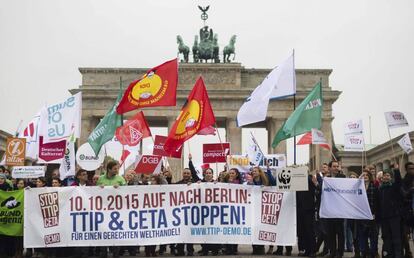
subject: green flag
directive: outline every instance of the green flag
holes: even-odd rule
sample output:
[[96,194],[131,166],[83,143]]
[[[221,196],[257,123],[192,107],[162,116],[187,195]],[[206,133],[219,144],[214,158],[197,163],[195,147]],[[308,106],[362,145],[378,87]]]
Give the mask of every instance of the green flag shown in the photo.
[[0,190],[0,235],[15,236],[23,236],[23,223],[24,201],[24,190],[10,191],[8,192]]
[[272,146],[274,148],[283,140],[290,138],[296,135],[302,134],[309,131],[313,128],[320,129],[321,127],[321,118],[323,106],[322,89],[321,82],[318,82],[310,93],[284,123],[277,133],[273,141]]
[[121,126],[122,122],[122,116],[116,113],[116,109],[123,95],[121,91],[118,95],[117,100],[105,116],[97,126],[92,132],[88,138],[88,142],[91,146],[95,153],[95,155],[98,155],[101,148],[104,144],[113,138],[115,131],[117,127]]

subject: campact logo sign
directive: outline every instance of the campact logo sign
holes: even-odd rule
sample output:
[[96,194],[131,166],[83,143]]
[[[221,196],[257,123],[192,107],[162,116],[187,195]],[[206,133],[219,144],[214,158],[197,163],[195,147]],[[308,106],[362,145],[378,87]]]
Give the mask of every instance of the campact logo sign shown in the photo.
[[362,195],[362,190],[360,189],[341,189],[330,187],[325,187],[323,190],[326,192],[335,192],[341,194],[347,194]]

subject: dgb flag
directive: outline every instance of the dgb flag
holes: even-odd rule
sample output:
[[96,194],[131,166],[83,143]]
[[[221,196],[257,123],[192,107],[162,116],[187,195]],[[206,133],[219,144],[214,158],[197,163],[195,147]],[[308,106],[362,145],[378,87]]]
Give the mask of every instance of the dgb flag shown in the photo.
[[164,150],[168,153],[173,152],[182,146],[182,144],[203,129],[215,124],[215,118],[202,77],[199,78],[189,95],[187,100],[184,104],[178,117],[172,126],[164,146]]
[[178,81],[178,66],[177,59],[173,59],[151,69],[139,79],[132,82],[126,90],[116,110],[119,115],[139,108],[161,106],[176,106],[176,89]]

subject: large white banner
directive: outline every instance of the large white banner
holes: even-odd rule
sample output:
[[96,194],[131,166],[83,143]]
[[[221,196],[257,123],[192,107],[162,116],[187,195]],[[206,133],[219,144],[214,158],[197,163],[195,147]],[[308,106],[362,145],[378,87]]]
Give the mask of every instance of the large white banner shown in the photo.
[[331,178],[325,177],[323,179],[321,203],[319,214],[321,218],[336,218],[359,219],[367,219],[372,220],[373,218],[369,205],[363,179],[339,178]]
[[43,135],[43,141],[46,143],[50,142],[54,142],[66,139],[73,134],[75,138],[80,138],[81,122],[82,98],[82,93],[80,92],[66,99],[65,101],[48,106],[42,110],[40,115],[39,132],[42,137]]
[[24,231],[24,244],[25,248],[42,247],[73,246],[152,245],[174,243],[213,243],[279,245],[296,245],[296,226],[295,193],[277,192],[275,188],[216,183],[202,183],[187,185],[167,185],[108,187],[103,188],[95,187],[33,188],[25,190],[25,203],[30,204],[25,206]]
[[[229,169],[233,168],[237,168],[240,172],[250,172],[250,169],[256,164],[251,160],[249,159],[248,155],[229,155],[227,160],[228,162],[227,163],[229,167]],[[286,167],[286,156],[283,154],[268,154],[264,156],[266,157],[258,164],[262,169],[266,169],[265,161],[264,159],[268,162],[270,169],[274,170],[278,168],[281,168]]]
[[408,126],[408,123],[403,113],[394,111],[390,111],[392,112],[386,112],[384,113],[388,128],[395,128]]

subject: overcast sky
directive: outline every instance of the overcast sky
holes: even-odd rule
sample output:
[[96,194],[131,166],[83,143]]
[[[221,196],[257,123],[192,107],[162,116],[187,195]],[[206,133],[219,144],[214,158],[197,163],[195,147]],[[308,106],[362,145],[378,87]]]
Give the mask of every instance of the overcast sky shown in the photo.
[[414,120],[413,96],[414,78],[411,73],[414,66],[414,1],[361,0],[338,1],[328,0],[306,1],[249,1],[165,0],[149,1],[57,0],[23,1],[8,0],[0,2],[0,116],[1,120],[0,129],[10,132],[14,132],[21,118],[26,124],[44,103],[54,103],[68,96],[68,89],[76,88],[82,83],[78,67],[151,67],[177,56],[176,34],[182,35],[186,44],[190,46],[202,23],[197,5],[210,5],[208,24],[219,36],[221,50],[233,34],[237,34],[236,51],[236,61],[248,68],[272,68],[289,55],[294,47],[296,58],[296,68],[310,69],[314,68],[333,69],[330,79],[331,88],[344,92],[333,106],[334,113],[333,130],[336,143],[343,143],[343,126],[346,121],[363,118],[366,140],[369,144],[369,115],[372,122],[372,143],[381,143],[389,139],[383,112],[388,111],[402,111],[406,116],[411,126],[391,131],[393,137],[405,132],[413,130]]

